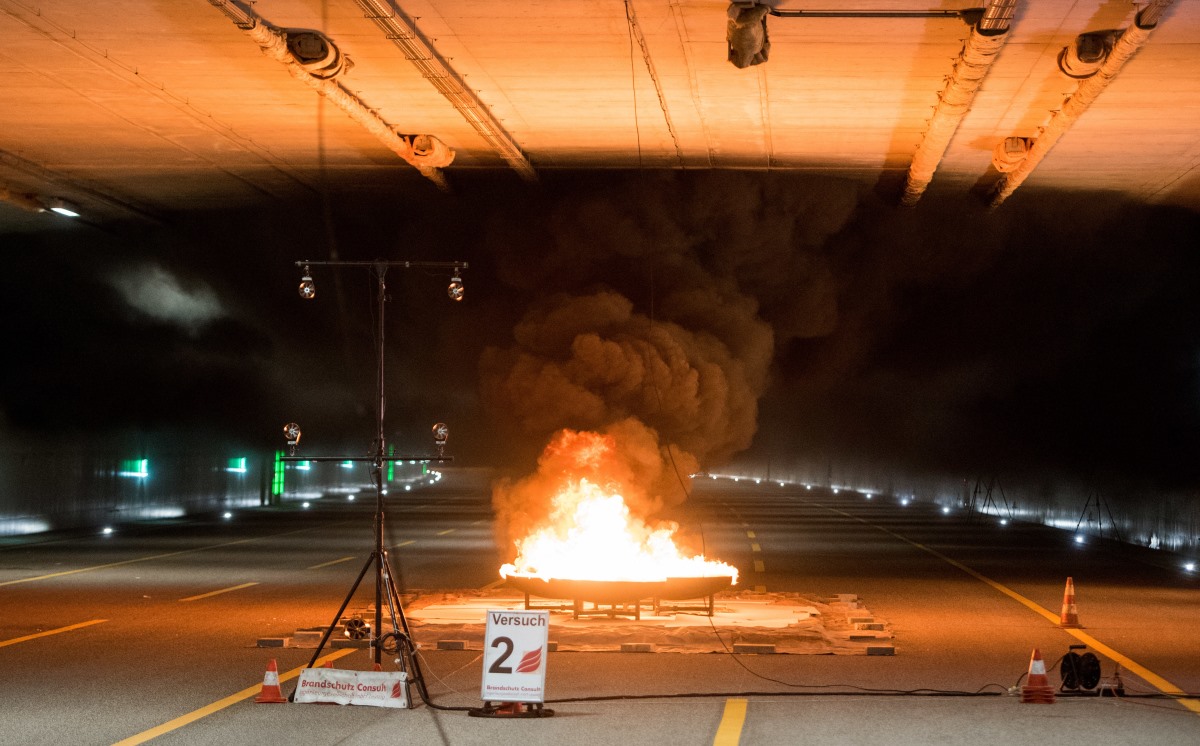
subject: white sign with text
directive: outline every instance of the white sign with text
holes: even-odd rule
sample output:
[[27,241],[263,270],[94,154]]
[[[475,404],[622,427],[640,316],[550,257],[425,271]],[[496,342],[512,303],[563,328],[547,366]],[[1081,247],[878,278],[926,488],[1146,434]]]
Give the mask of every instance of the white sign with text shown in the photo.
[[363,705],[393,708],[407,708],[409,704],[406,672],[361,671],[331,668],[305,668],[301,672],[294,699],[298,703],[333,703],[345,705]]
[[544,702],[549,618],[549,611],[524,611],[488,610],[487,616],[481,697],[485,702]]

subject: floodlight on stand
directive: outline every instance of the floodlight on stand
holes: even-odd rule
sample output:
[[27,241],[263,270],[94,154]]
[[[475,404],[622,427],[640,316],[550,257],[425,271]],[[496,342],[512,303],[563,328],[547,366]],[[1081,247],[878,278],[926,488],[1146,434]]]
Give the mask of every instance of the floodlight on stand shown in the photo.
[[301,437],[301,427],[296,423],[290,422],[284,425],[283,430],[290,451],[289,455],[294,456]]
[[464,297],[464,286],[459,272],[457,270],[451,279],[447,289],[448,296],[452,301],[461,302]]
[[304,299],[312,299],[316,297],[315,285],[311,276],[311,272],[309,266],[305,265],[302,277],[298,289],[299,295]]
[[432,433],[435,445],[438,450],[438,455],[440,459],[443,455],[443,451],[448,439],[448,426],[444,423],[439,422],[432,426]]

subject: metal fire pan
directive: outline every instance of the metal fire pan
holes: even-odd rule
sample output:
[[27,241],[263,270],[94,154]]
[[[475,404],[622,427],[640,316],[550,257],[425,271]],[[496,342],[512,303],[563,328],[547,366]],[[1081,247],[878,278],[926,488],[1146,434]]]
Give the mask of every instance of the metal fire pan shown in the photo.
[[507,579],[507,585],[529,595],[543,598],[566,599],[602,604],[618,604],[636,602],[645,599],[663,599],[682,600],[710,596],[731,586],[732,576],[672,578],[661,581],[609,581],[562,579],[543,580],[538,578],[510,575]]

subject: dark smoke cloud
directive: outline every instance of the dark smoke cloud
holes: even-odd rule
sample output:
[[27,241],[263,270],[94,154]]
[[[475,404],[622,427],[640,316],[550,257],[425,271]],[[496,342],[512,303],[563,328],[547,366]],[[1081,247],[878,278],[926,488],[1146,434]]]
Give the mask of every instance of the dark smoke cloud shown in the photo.
[[[389,434],[415,453],[428,448],[428,425],[443,420],[452,426],[450,449],[462,462],[490,462],[529,474],[541,449],[560,428],[601,428],[633,417],[710,468],[752,442],[741,458],[835,462],[864,457],[897,470],[1096,469],[1198,483],[1195,453],[1200,444],[1200,223],[1195,212],[1136,204],[1099,194],[1039,193],[1029,185],[993,213],[951,188],[931,190],[914,210],[901,210],[838,178],[772,173],[550,173],[534,187],[519,186],[510,174],[460,173],[449,196],[421,184],[406,192],[372,182],[369,192],[331,198],[329,210],[298,201],[244,212],[180,216],[166,229],[113,236],[5,237],[5,270],[0,276],[5,366],[0,375],[0,415],[15,441],[34,433],[51,438],[71,426],[91,434],[108,429],[205,431],[277,446],[280,423],[298,418],[313,448],[336,448],[331,432],[367,448],[373,428],[373,293],[366,273],[321,273],[318,301],[302,304],[295,295],[296,258],[329,258],[332,239],[344,259],[470,260],[465,303],[447,306],[443,278],[404,272],[388,279]],[[170,275],[157,294],[139,292],[160,270]],[[161,292],[174,299],[163,313],[153,312]]]
[[514,329],[512,346],[487,348],[480,363],[482,400],[494,415],[523,436],[543,441],[558,428],[598,428],[633,416],[705,463],[720,462],[750,445],[757,426],[757,401],[767,386],[776,340],[825,334],[836,322],[836,286],[823,244],[853,212],[855,189],[839,184],[818,189],[805,181],[710,173],[691,177],[668,175],[613,178],[598,185],[551,196],[490,220],[488,228],[501,279],[531,298],[530,308]]

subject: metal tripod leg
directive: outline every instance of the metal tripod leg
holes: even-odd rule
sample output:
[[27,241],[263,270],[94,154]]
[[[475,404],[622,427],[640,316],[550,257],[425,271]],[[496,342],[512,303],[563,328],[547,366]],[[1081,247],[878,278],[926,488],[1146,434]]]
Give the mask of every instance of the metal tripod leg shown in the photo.
[[[376,559],[376,553],[372,551],[331,622],[326,628],[320,641],[314,653],[307,666],[309,668],[314,667],[335,627],[340,620],[371,565]],[[294,701],[295,691],[289,699]]]
[[423,701],[428,701],[428,691],[416,652],[416,647],[391,570],[389,558],[385,549],[382,554],[383,579],[386,585],[386,594],[393,631],[397,639],[397,652],[400,656],[399,662],[405,671],[411,674],[410,681],[416,685]]

